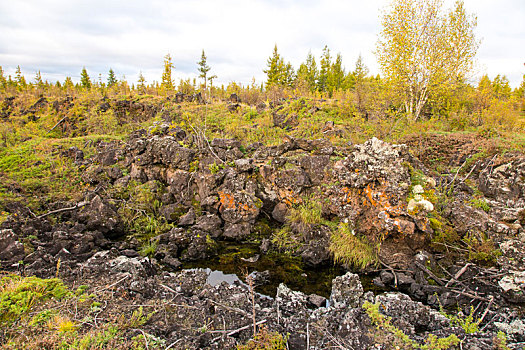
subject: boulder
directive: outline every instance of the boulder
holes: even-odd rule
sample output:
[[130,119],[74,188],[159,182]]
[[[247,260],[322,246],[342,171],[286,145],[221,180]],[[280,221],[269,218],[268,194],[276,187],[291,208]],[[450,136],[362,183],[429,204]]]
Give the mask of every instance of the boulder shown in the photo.
[[450,323],[449,319],[437,311],[419,302],[415,302],[408,296],[404,294],[395,292],[397,293],[387,293],[379,295],[375,298],[375,303],[381,304],[380,311],[385,315],[393,318],[394,324],[409,334],[416,334],[416,329],[419,331],[423,330],[434,331],[448,327]]
[[330,305],[336,308],[356,308],[360,306],[360,300],[364,293],[363,287],[362,287],[359,276],[348,271],[345,275],[336,277],[332,282],[332,292],[330,298]]

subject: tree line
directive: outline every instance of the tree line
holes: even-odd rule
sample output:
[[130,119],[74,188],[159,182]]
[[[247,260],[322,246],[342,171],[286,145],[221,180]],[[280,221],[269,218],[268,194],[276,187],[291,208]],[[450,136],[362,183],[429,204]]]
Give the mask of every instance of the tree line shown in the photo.
[[314,57],[310,50],[304,62],[296,68],[281,55],[275,45],[263,71],[266,75],[266,81],[245,86],[232,82],[226,86],[215,87],[213,83],[217,76],[213,73],[203,49],[197,65],[197,78],[181,80],[177,85],[173,78],[174,63],[169,53],[164,58],[161,79],[148,84],[141,71],[137,83],[130,86],[125,78],[118,80],[114,71],[110,67],[106,81],[102,81],[102,76],[96,81],[90,77],[85,67],[81,70],[79,83],[74,84],[70,77],[52,84],[43,81],[38,71],[33,82],[27,82],[18,65],[14,77],[6,76],[0,66],[0,89],[24,90],[29,89],[45,90],[53,87],[68,91],[87,91],[95,88],[103,93],[111,92],[147,94],[194,93],[198,91],[207,91],[210,97],[231,92],[244,93],[246,102],[259,100],[263,96],[271,99],[286,96],[310,96],[316,98],[349,98],[355,107],[353,114],[366,118],[383,118],[403,116],[415,122],[423,117],[454,118],[465,116],[471,119],[486,120],[489,116],[501,123],[511,120],[516,121],[524,115],[525,74],[520,86],[512,89],[505,75],[498,75],[492,79],[485,74],[475,85],[471,81],[476,64],[475,57],[481,42],[474,36],[478,18],[467,12],[462,0],[456,0],[451,9],[444,9],[444,0],[393,0],[383,13],[381,20],[382,29],[378,36],[375,53],[382,74],[371,76],[361,56],[357,60],[353,69],[346,71],[340,52],[334,56],[328,46],[324,47],[319,58]]

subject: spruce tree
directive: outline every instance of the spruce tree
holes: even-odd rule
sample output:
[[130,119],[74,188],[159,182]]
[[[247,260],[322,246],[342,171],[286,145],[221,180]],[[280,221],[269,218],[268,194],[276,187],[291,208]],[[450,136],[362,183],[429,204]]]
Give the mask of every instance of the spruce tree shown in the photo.
[[64,89],[69,90],[69,89],[73,89],[74,87],[73,81],[72,81],[71,77],[66,77],[63,85]]
[[353,73],[355,84],[356,105],[358,110],[363,116],[367,116],[366,109],[366,98],[369,85],[367,81],[368,69],[364,63],[360,54],[356,62],[355,68]]
[[361,54],[360,54],[356,62],[354,73],[356,84],[364,81],[368,74],[368,69],[366,65],[364,63]]
[[15,72],[15,81],[20,88],[25,88],[27,85],[26,81],[24,76],[22,75],[20,66],[18,65]]
[[83,67],[80,77],[81,77],[80,84],[81,82],[81,87],[88,90],[91,89],[91,81],[89,76],[85,67]]
[[201,60],[197,63],[199,67],[198,70],[200,74],[199,75],[200,78],[203,78],[204,85],[204,89],[206,89],[207,76],[208,72],[212,69],[207,64],[207,58],[205,54],[204,50],[202,50]]
[[279,83],[281,86],[292,87],[296,76],[295,73],[294,69],[290,62],[288,62],[285,66],[284,64],[284,69],[282,73],[281,81]]
[[320,69],[318,81],[317,85],[320,92],[326,92],[331,68],[331,59],[330,52],[329,48],[325,45],[322,56],[321,55],[320,65]]
[[145,93],[146,86],[145,84],[146,80],[141,71],[140,71],[138,79],[137,89],[138,89],[140,93]]
[[331,96],[334,93],[332,92],[342,89],[344,84],[345,76],[345,71],[342,65],[342,57],[340,53],[338,53],[334,62],[331,66],[329,75],[328,80],[328,90]]
[[41,75],[40,71],[38,71],[35,76],[35,83],[39,88],[43,88],[44,87],[44,83],[41,77]]
[[7,81],[4,75],[4,72],[2,66],[0,66],[0,87],[1,89],[5,89],[7,86]]
[[267,79],[266,86],[269,87],[279,85],[282,83],[284,70],[285,70],[284,62],[279,53],[278,52],[277,45],[275,45],[272,56],[267,60],[267,69],[262,71],[267,74]]
[[305,65],[306,73],[306,81],[311,92],[315,91],[317,81],[319,73],[318,71],[316,62],[314,57],[310,51],[307,56]]
[[169,53],[164,57],[164,70],[162,74],[161,84],[161,88],[165,90],[173,90],[172,69],[176,68],[172,62],[172,59]]
[[118,81],[112,68],[110,68],[109,71],[107,82],[107,86],[110,87],[112,87],[117,84]]

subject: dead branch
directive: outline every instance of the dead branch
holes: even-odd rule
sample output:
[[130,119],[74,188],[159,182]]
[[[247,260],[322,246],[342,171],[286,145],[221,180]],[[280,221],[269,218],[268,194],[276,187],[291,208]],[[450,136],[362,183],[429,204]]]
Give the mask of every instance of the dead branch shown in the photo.
[[175,294],[180,294],[176,292],[176,291],[169,287],[163,284],[160,284],[160,286],[167,290],[169,292]]
[[210,299],[210,300],[212,303],[217,305],[228,310],[236,312],[248,317],[250,317],[250,314],[247,312],[239,308],[233,307],[228,306]]
[[438,277],[422,264],[417,261],[415,263],[417,267],[424,271],[426,273],[437,283],[441,286],[443,286],[446,284]]
[[116,282],[110,285],[99,290],[96,290],[94,291],[98,293],[111,288],[115,286],[126,279],[130,277],[130,275],[127,275],[125,276]]
[[54,125],[46,134],[50,133],[52,131],[59,125],[68,117],[66,116],[64,116],[61,120]]
[[454,283],[465,273],[469,266],[473,265],[475,265],[471,263],[467,263],[456,273],[454,277],[445,284],[445,287],[449,287],[452,283]]
[[476,163],[472,168],[468,174],[467,173],[466,177],[461,180],[460,183],[464,183],[476,168],[478,164],[478,162],[476,162]]
[[395,275],[395,270],[391,267],[379,259],[378,260],[380,263],[382,265],[388,269],[390,270],[394,277],[394,281],[395,283],[394,285],[396,289],[398,285],[398,281],[396,273]]
[[488,313],[488,312],[494,301],[494,297],[492,296],[490,296],[489,299],[490,300],[488,305],[478,322],[478,324],[481,324]]
[[83,201],[76,204],[76,205],[72,207],[64,208],[59,209],[48,212],[49,213],[42,214],[36,217],[36,218],[40,219],[50,215],[73,210],[83,207],[90,203],[89,201]]
[[[245,326],[229,332],[228,334],[227,332],[227,336],[231,336],[243,330],[248,329],[253,325],[250,324],[246,326]],[[265,323],[268,321],[265,319],[256,323],[255,326],[257,326]]]
[[450,291],[457,294],[465,296],[469,298],[483,301],[488,302],[490,302],[490,300],[484,297],[465,292],[450,288]]
[[146,335],[146,333],[141,329],[132,329],[136,331],[140,331],[142,333],[145,343],[146,350],[149,350],[148,341]]
[[199,132],[203,135],[202,136],[196,131],[194,127],[190,124],[190,126],[198,137],[203,139],[208,147],[208,148],[214,157],[215,156],[221,163],[225,164],[225,161],[220,158],[213,150],[208,140],[202,131]]
[[[252,327],[252,326],[251,322],[250,324],[239,328],[234,330],[219,330],[207,332],[210,333],[226,333],[227,336],[231,336],[241,331],[248,329]],[[268,321],[265,319],[255,323],[256,326],[266,323]]]
[[455,176],[453,178],[450,183],[446,186],[445,191],[447,191],[448,192],[450,188],[454,183],[461,169],[465,166],[467,162],[471,157],[472,156],[469,156],[458,169],[456,172]]

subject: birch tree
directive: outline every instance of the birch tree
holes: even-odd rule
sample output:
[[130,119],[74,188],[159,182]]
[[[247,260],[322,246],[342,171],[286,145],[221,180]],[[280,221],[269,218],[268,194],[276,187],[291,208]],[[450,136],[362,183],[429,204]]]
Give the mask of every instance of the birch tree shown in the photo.
[[401,101],[408,116],[415,121],[419,119],[423,108],[432,96],[452,87],[468,78],[472,71],[475,57],[479,44],[474,35],[474,30],[477,24],[476,16],[467,14],[462,0],[457,0],[451,10],[443,11],[443,0],[394,0],[383,14],[382,21],[382,27],[376,49],[376,53],[382,73],[396,93],[397,98]]

